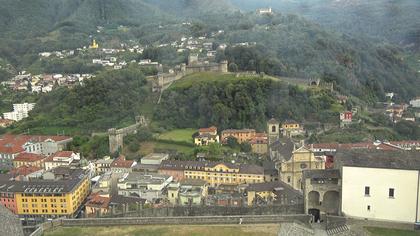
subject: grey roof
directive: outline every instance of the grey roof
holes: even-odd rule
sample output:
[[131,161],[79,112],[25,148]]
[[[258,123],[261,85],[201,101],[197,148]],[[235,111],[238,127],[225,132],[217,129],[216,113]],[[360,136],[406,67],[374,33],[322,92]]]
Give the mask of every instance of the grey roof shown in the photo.
[[205,167],[209,167],[212,168],[220,164],[222,164],[228,167],[228,168],[235,169],[239,168],[239,173],[250,174],[264,174],[264,170],[263,167],[255,165],[243,164],[235,164],[227,162],[219,162],[197,161],[184,161],[168,160],[164,160],[161,164],[159,168],[159,169],[170,170],[204,170]]
[[190,179],[186,178],[188,179],[184,179],[180,181],[180,184],[183,185],[200,186],[206,185],[207,183],[206,181],[199,179]]
[[272,191],[277,193],[282,193],[282,192],[293,195],[297,196],[301,196],[303,194],[298,191],[292,188],[292,187],[285,183],[281,181],[272,181],[274,182],[269,182],[261,183],[251,184],[247,187],[247,191],[254,191],[258,192],[267,191]]
[[153,170],[157,171],[158,170],[160,165],[158,164],[145,164],[137,163],[133,168],[133,170],[140,170],[138,171],[145,170]]
[[256,192],[265,191],[272,191],[276,188],[280,188],[283,187],[282,183],[279,181],[272,181],[274,182],[269,182],[259,183],[251,184],[246,188],[248,192],[249,191],[258,191]]
[[151,153],[141,158],[143,160],[161,160],[169,157],[169,154],[163,153]]
[[336,155],[334,161],[335,167],[340,168],[343,166],[366,167],[373,168],[400,169],[413,170],[420,170],[420,152],[412,151],[380,151],[358,150],[353,150],[349,151],[343,150],[339,150]]
[[295,146],[293,142],[290,138],[282,138],[278,140],[271,144],[271,149],[277,151],[285,160],[289,160],[291,157],[294,150]]
[[146,199],[135,197],[131,197],[120,195],[114,195],[111,197],[111,201],[110,204],[130,204],[137,203],[144,204],[146,201]]
[[263,162],[264,174],[267,175],[267,174],[274,175],[278,175],[278,170],[277,170],[274,162],[272,161],[265,161]]
[[127,177],[118,182],[120,183],[127,182],[131,183],[146,184],[159,184],[164,182],[172,176],[159,174],[151,173],[145,174],[138,172],[132,172],[125,176]]
[[303,173],[303,179],[311,178],[312,179],[317,179],[328,178],[326,179],[340,178],[340,171],[337,169],[328,169],[324,170],[305,170]]
[[9,174],[0,174],[0,181],[9,181],[12,177],[13,179],[13,175]]
[[264,173],[264,168],[260,166],[255,165],[241,164],[240,167],[239,173],[248,174],[259,174],[263,175]]
[[268,122],[268,124],[279,124],[279,123],[275,118],[271,118]]
[[30,181],[0,181],[0,186],[5,185],[10,186],[11,189],[13,189],[13,192],[28,193],[67,193],[72,191],[86,176],[83,170],[74,170],[73,174],[67,178],[58,180],[56,180],[33,179]]

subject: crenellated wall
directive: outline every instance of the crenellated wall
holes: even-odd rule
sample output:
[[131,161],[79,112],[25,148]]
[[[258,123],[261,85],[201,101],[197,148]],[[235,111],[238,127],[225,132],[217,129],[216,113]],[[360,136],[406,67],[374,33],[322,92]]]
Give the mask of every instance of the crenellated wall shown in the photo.
[[119,129],[114,128],[110,128],[108,131],[109,139],[109,151],[110,153],[114,153],[123,148],[123,138],[127,135],[131,134],[135,134],[137,131],[138,127],[145,126],[147,126],[147,122],[145,117],[143,116],[137,116],[136,119],[136,124],[126,127]]

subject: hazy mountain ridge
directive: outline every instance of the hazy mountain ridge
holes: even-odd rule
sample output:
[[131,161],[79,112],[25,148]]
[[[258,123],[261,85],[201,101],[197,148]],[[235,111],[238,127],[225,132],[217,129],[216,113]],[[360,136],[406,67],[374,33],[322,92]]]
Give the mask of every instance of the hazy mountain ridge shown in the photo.
[[272,6],[277,12],[284,13],[289,13],[301,15],[322,25],[342,33],[348,33],[357,36],[368,36],[381,39],[386,39],[404,46],[418,49],[420,45],[420,28],[417,26],[420,21],[420,1],[414,0],[402,0],[398,1],[392,0],[370,0],[368,1],[354,0],[269,0],[249,1],[251,0],[230,0],[232,4],[246,11],[250,11],[260,7],[265,7]]
[[141,25],[146,23],[163,21],[176,19],[176,15],[184,17],[191,15],[199,15],[203,12],[207,12],[230,9],[231,5],[222,0],[217,1],[203,0],[182,0],[170,1],[158,0],[154,1],[148,0],[39,0],[35,1],[27,0],[12,1],[8,0],[0,0],[0,27],[2,30],[0,33],[0,38],[16,38],[41,36],[49,32],[65,27],[73,27],[80,31],[92,31],[99,25],[113,24],[132,25]]

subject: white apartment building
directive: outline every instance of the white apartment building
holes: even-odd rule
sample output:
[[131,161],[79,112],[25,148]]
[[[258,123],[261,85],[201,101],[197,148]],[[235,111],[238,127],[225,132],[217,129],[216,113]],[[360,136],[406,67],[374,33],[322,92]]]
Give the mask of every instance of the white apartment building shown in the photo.
[[23,103],[21,104],[13,104],[13,106],[14,110],[12,112],[8,112],[4,113],[3,114],[4,119],[8,119],[16,121],[19,121],[23,119],[28,117],[29,115],[28,113],[34,108],[35,104],[36,103]]
[[416,97],[418,98],[414,98],[414,99],[410,101],[410,105],[415,108],[420,108],[420,97]]
[[407,223],[416,223],[420,222],[420,209],[419,205],[420,195],[420,157],[418,152],[384,152],[358,151],[343,155],[335,160],[341,165],[342,178],[341,209],[343,215],[348,217],[364,219],[387,221]]

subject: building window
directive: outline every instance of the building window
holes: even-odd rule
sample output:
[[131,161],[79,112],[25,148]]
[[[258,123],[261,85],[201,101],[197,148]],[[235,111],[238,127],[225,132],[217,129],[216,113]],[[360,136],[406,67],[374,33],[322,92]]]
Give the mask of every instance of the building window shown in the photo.
[[370,196],[370,187],[369,186],[365,186],[365,196]]
[[272,132],[276,132],[276,126],[272,126]]
[[290,183],[291,181],[291,179],[289,175],[287,178],[287,182]]
[[395,193],[394,189],[395,188],[389,188],[389,198],[394,198],[394,191]]
[[369,204],[367,207],[368,212],[369,211],[371,210],[371,206]]

